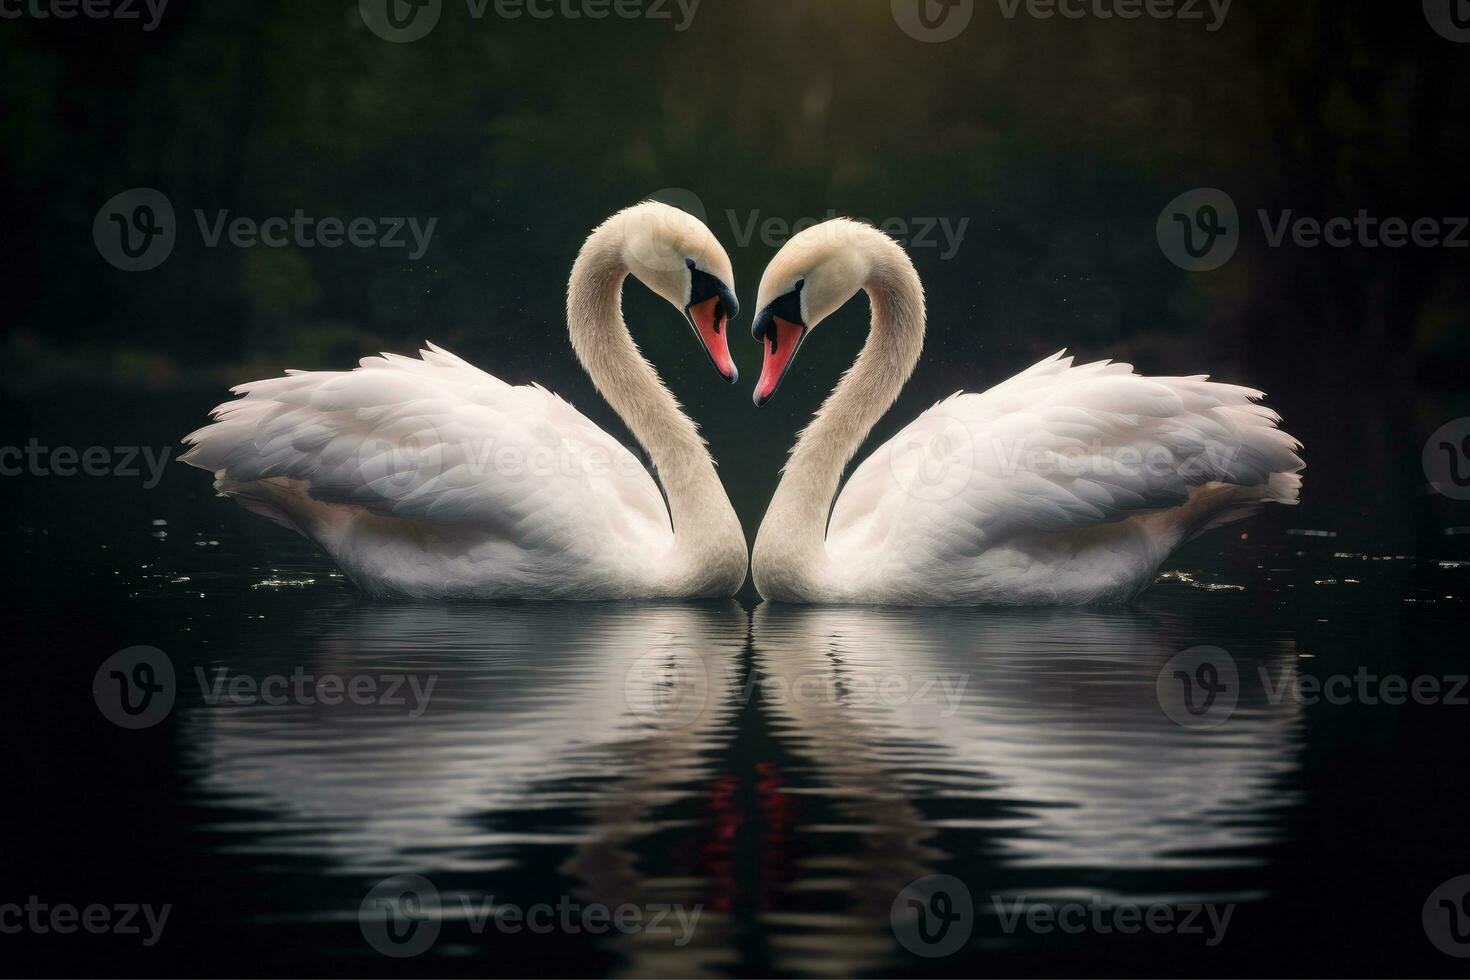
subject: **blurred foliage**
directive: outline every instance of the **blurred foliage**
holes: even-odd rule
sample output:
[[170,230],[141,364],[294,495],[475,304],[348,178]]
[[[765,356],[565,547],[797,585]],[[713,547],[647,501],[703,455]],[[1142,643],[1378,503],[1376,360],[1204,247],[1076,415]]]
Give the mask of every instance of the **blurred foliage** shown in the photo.
[[[771,246],[735,238],[753,217],[969,218],[968,235],[954,260],[914,250],[933,302],[923,393],[982,385],[1057,347],[1134,358],[1146,368],[1336,379],[1458,377],[1466,350],[1465,251],[1265,248],[1255,208],[1324,216],[1369,211],[1412,218],[1468,213],[1461,176],[1470,142],[1456,96],[1467,91],[1470,50],[1433,34],[1413,3],[1236,0],[1221,30],[1179,20],[1009,19],[982,1],[966,34],[948,44],[920,44],[896,28],[887,0],[703,0],[688,31],[667,20],[471,20],[464,3],[448,0],[438,29],[416,44],[387,44],[364,28],[354,2],[172,0],[157,31],[105,21],[4,21],[0,39],[9,77],[0,127],[0,165],[12,191],[11,256],[2,269],[7,331],[56,356],[123,343],[178,365],[330,366],[369,342],[406,349],[431,336],[516,382],[533,377],[586,392],[565,348],[561,316],[565,276],[583,235],[604,216],[663,187],[695,191],[735,261],[739,291],[749,302]],[[301,209],[316,217],[437,216],[433,245],[418,262],[399,249],[204,248],[193,212],[264,218]],[[1162,204],[1194,186],[1220,186],[1236,199],[1248,230],[1239,256],[1218,273],[1190,275],[1167,263],[1153,237]],[[163,267],[134,275],[110,268],[91,247],[91,219],[104,200],[132,185],[162,189],[178,211],[180,243]],[[709,388],[677,317],[630,289],[638,337],[680,387]],[[808,412],[862,338],[860,329],[808,353],[792,413]],[[757,348],[738,344],[735,357],[750,372]]]

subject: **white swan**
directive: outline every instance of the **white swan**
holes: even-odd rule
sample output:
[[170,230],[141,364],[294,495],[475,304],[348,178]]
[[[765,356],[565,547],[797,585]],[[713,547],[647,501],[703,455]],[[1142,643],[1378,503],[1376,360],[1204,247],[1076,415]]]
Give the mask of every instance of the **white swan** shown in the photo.
[[630,273],[684,312],[716,367],[732,383],[737,375],[728,350],[726,325],[737,313],[730,259],[703,223],[676,209],[648,201],[611,217],[588,237],[572,270],[566,311],[573,350],[598,389],[648,452],[668,500],[633,454],[560,398],[537,385],[511,386],[433,345],[418,359],[389,354],[366,358],[350,372],[297,372],[236,387],[244,396],[214,409],[214,423],[189,435],[185,461],[214,473],[219,492],[318,543],[369,594],[590,599],[730,596],[743,584],[748,558],[744,534],[700,435],[629,335],[621,314],[621,284]]
[[776,601],[933,605],[962,604],[1085,604],[1129,601],[1152,581],[1161,562],[1179,545],[1210,528],[1247,516],[1266,502],[1296,504],[1301,480],[1300,444],[1276,427],[1280,417],[1257,402],[1262,393],[1197,377],[1141,377],[1125,364],[1102,362],[1078,366],[1058,353],[983,394],[957,394],[924,413],[857,468],[832,507],[843,469],[899,393],[920,356],[925,328],[924,291],[911,262],[896,243],[870,226],[839,218],[797,234],[763,274],[753,333],[765,346],[764,367],[754,395],[757,406],[770,399],[810,331],[862,289],[870,295],[873,322],[863,351],[799,437],[758,534],[752,557],[753,578],[762,596]]

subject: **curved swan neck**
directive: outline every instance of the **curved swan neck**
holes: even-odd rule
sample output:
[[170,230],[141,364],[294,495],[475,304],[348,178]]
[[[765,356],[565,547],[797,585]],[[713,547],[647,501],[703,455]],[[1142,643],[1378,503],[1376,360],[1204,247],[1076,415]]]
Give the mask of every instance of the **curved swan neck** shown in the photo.
[[864,285],[873,309],[869,337],[852,368],[841,379],[797,441],[759,533],[753,559],[757,587],[767,599],[841,598],[821,595],[828,566],[825,542],[830,509],[844,470],[877,423],[896,400],[921,356],[925,327],[925,307],[922,285],[911,263],[899,247],[886,239],[874,249],[872,274]]
[[702,436],[630,336],[621,311],[621,288],[630,271],[623,257],[625,238],[620,215],[603,224],[585,243],[573,267],[568,294],[568,325],[573,351],[602,396],[625,423],[639,444],[648,452],[668,500],[677,550],[698,566],[737,546],[744,577],[745,539]]

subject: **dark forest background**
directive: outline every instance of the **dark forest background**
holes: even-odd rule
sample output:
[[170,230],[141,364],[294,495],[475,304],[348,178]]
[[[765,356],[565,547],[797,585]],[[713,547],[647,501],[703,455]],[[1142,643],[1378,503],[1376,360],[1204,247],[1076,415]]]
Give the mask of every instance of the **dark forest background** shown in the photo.
[[[1435,33],[1417,2],[1236,0],[1219,31],[1200,21],[1009,18],[982,0],[966,33],[945,44],[920,43],[897,28],[888,0],[703,0],[687,31],[671,20],[470,19],[462,0],[448,0],[436,31],[414,44],[388,44],[365,27],[352,1],[171,0],[156,30],[102,19],[1,21],[0,174],[7,186],[1,383],[19,400],[58,397],[100,412],[118,398],[188,398],[201,414],[229,384],[289,368],[350,367],[360,355],[437,341],[509,381],[541,380],[626,439],[572,359],[562,320],[565,280],[580,240],[610,212],[665,188],[693,192],[733,259],[745,311],[732,347],[745,376],[738,391],[720,385],[675,313],[635,284],[625,300],[636,335],[707,432],[753,529],[794,433],[860,346],[866,310],[856,303],[812,346],[778,401],[757,413],[747,398],[760,353],[746,333],[759,275],[775,248],[735,236],[754,216],[970,219],[960,251],[913,250],[932,302],[927,358],[881,436],[954,389],[982,389],[1063,345],[1086,357],[1123,357],[1154,373],[1205,373],[1266,388],[1308,450],[1308,489],[1301,519],[1417,536],[1421,518],[1386,510],[1365,485],[1420,492],[1419,455],[1428,432],[1470,409],[1463,390],[1470,337],[1469,250],[1267,247],[1255,210],[1323,218],[1358,213],[1414,218],[1465,215],[1470,48]],[[302,209],[312,216],[438,218],[428,254],[411,262],[402,249],[203,248],[193,211],[265,218]],[[1186,273],[1161,253],[1154,226],[1165,203],[1194,187],[1218,187],[1232,196],[1244,219],[1240,252],[1216,272]],[[92,219],[111,196],[138,185],[160,189],[178,211],[179,245],[158,269],[130,274],[105,263],[92,242]]]

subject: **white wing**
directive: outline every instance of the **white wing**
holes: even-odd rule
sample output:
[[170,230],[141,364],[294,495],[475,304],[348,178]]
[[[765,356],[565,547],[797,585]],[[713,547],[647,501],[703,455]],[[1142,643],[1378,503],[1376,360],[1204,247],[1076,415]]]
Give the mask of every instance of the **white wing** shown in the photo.
[[[827,538],[835,556],[886,553],[940,561],[968,557],[1029,532],[1080,530],[1191,502],[1196,490],[1212,484],[1261,488],[1258,498],[1294,503],[1303,465],[1296,440],[1276,427],[1280,417],[1257,401],[1263,393],[1197,377],[1142,377],[1127,364],[1100,362],[1075,367],[1062,351],[982,394],[958,394],[928,410],[857,468],[837,499]],[[1191,512],[1191,534],[1244,513],[1202,512]],[[1231,508],[1229,495],[1221,495],[1220,507]]]
[[491,545],[512,546],[514,551],[578,562],[602,555],[631,556],[672,543],[670,520],[658,488],[638,458],[565,401],[538,386],[510,386],[433,344],[419,359],[390,354],[362,359],[360,368],[345,372],[290,372],[284,377],[248,383],[232,390],[244,396],[214,409],[215,422],[184,438],[192,447],[182,459],[216,474],[218,487],[252,509],[314,537],[328,537],[310,526],[312,515],[365,514],[416,522],[466,551]]

